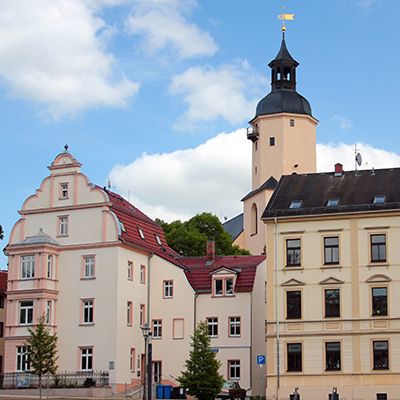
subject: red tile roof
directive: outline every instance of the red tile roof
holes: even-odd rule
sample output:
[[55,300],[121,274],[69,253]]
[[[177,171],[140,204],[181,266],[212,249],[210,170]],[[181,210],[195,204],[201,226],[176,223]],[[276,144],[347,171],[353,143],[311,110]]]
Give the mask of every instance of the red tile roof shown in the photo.
[[[112,204],[111,209],[117,217],[120,223],[121,233],[120,237],[122,241],[150,253],[154,253],[175,263],[177,263],[175,259],[179,255],[173,249],[169,247],[166,241],[164,233],[162,229],[159,225],[137,208],[121,196],[104,188]],[[144,240],[140,235],[139,228],[144,236]],[[156,241],[158,236],[161,244]]]
[[237,272],[237,278],[234,290],[237,292],[251,292],[253,288],[257,266],[267,258],[264,256],[216,256],[213,261],[206,257],[191,257],[181,258],[180,261],[186,268],[185,273],[189,282],[196,292],[201,293],[211,293],[212,287],[212,273],[222,268],[227,268]]
[[[253,288],[256,271],[258,265],[265,260],[265,256],[217,256],[210,262],[209,258],[205,257],[182,257],[171,248],[167,244],[163,230],[160,226],[129,202],[119,195],[104,188],[111,202],[111,209],[115,214],[120,224],[121,230],[120,239],[127,244],[150,253],[154,253],[182,268],[190,284],[196,292],[203,293],[211,293],[211,285],[212,277],[210,273],[221,268],[227,268],[233,270],[238,273],[235,288],[235,292],[251,292]],[[144,239],[140,237],[139,228],[144,233]],[[156,235],[160,239],[161,245],[157,242]]]

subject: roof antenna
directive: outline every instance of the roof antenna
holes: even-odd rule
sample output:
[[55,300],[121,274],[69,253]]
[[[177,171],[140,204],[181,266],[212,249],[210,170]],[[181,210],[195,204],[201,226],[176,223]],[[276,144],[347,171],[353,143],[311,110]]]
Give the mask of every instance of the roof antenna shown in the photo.
[[356,176],[358,171],[357,166],[361,166],[362,164],[362,157],[360,153],[359,153],[357,148],[357,144],[356,143],[354,148],[355,160],[355,170]]

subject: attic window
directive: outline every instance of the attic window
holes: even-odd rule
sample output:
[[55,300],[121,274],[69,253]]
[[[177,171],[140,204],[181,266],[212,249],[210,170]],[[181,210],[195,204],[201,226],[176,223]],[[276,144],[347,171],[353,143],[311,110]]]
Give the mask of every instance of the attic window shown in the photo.
[[138,231],[141,238],[142,239],[143,239],[144,241],[145,237],[143,230],[140,228],[138,228]]
[[290,205],[289,208],[292,209],[300,208],[302,204],[302,200],[293,200]]
[[155,238],[158,245],[161,246],[162,244],[160,237],[157,235],[155,235]]
[[373,204],[384,204],[385,202],[385,197],[387,196],[383,195],[377,195],[374,197]]
[[339,199],[337,198],[332,198],[334,199],[329,199],[327,203],[327,207],[337,207],[339,202]]
[[124,225],[121,221],[120,224],[119,222],[120,228],[122,232],[126,232],[126,230]]

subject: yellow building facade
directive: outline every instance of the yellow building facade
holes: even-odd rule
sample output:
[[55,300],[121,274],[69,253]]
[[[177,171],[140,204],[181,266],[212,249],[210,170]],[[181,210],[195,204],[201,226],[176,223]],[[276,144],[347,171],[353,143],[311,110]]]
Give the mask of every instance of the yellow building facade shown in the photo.
[[400,247],[400,197],[395,183],[400,176],[400,169],[343,172],[339,164],[335,173],[282,176],[263,216],[267,232],[267,290],[268,302],[266,312],[267,373],[267,399],[287,399],[297,386],[302,397],[308,400],[327,399],[335,386],[341,399],[354,400],[400,399]]

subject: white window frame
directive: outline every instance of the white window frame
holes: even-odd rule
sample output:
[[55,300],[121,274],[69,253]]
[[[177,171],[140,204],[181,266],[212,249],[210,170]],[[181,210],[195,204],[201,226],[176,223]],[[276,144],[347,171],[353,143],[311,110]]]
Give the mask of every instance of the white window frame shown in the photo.
[[52,300],[47,300],[46,305],[46,324],[51,324],[52,316]]
[[144,304],[140,304],[139,309],[139,322],[140,326],[143,326],[145,323],[146,319],[145,310],[145,306]]
[[30,370],[30,366],[28,354],[28,350],[27,346],[16,346],[16,372],[25,372]]
[[64,183],[60,183],[60,199],[68,199],[69,197],[68,183],[66,182],[62,182]]
[[162,337],[162,320],[160,319],[153,319],[152,323],[153,327],[153,339],[161,339]]
[[228,379],[231,380],[236,380],[234,381],[240,380],[240,375],[241,369],[240,360],[236,360],[238,359],[234,360],[228,360]]
[[20,261],[21,259],[21,279],[33,279],[35,276],[35,255],[31,254],[27,255],[22,255]]
[[52,255],[48,255],[47,258],[47,277],[48,279],[52,279],[53,278],[53,274],[54,256]]
[[127,279],[132,281],[133,279],[133,263],[132,261],[128,261],[127,272]]
[[[80,360],[80,370],[83,371],[92,371],[93,369],[93,347],[84,347],[80,348],[80,350],[81,355]],[[91,368],[89,368],[89,364],[91,364]]]
[[59,227],[59,236],[68,236],[68,230],[69,232],[68,225],[68,216],[60,216],[58,217]]
[[127,301],[127,324],[128,326],[132,326],[133,312],[133,303],[131,301]]
[[84,324],[88,324],[90,325],[94,323],[94,299],[83,299],[82,302],[82,323]]
[[161,383],[162,379],[162,361],[153,361],[152,369],[153,375],[153,382],[156,383]]
[[[218,297],[223,296],[235,296],[234,287],[235,282],[234,277],[229,277],[223,276],[225,277],[219,276],[217,276],[213,278],[213,295]],[[221,281],[222,289],[221,287],[221,292],[217,293],[217,282],[218,282]],[[231,282],[231,289],[228,290],[228,281]]]
[[163,297],[166,298],[173,298],[174,291],[173,288],[173,280],[164,280],[163,283]]
[[[29,325],[33,324],[33,320],[34,320],[33,316],[34,312],[34,304],[33,300],[21,300],[19,303],[19,325]],[[29,303],[29,305],[25,304],[24,306],[23,303]]]
[[141,265],[140,268],[140,283],[145,284],[146,282],[146,267],[145,265]]
[[83,256],[83,278],[86,279],[91,279],[95,277],[95,256],[93,255],[85,255],[87,256]]
[[135,355],[135,348],[130,348],[130,356],[129,360],[130,366],[130,371],[133,372],[135,371],[135,364],[136,360]]
[[207,323],[210,333],[210,329],[212,331],[209,335],[211,338],[216,337],[218,337],[218,317],[207,317]]
[[[241,335],[241,317],[239,316],[231,316],[233,317],[229,317],[229,337],[240,337]],[[233,333],[232,334],[232,329],[235,332]]]

